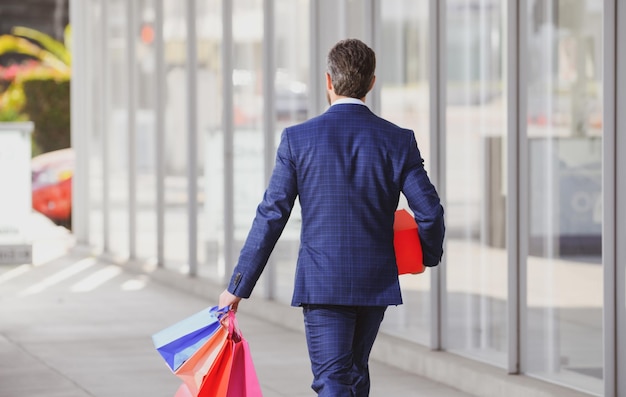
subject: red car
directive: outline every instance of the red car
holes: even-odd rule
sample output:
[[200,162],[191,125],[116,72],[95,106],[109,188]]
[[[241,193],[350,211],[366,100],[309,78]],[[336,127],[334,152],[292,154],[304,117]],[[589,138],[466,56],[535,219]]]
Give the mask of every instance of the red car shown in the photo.
[[74,166],[74,153],[72,149],[68,148],[41,154],[31,159],[32,181],[32,205],[35,210],[43,214],[57,224],[69,228],[71,227],[72,204],[72,178]]

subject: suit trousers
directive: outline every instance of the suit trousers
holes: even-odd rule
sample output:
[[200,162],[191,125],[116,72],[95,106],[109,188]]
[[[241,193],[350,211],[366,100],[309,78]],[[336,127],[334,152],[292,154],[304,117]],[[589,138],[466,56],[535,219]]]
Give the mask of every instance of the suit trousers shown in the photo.
[[303,304],[303,310],[306,336],[310,360],[314,378],[311,388],[321,397],[369,397],[370,383],[368,362],[370,353],[385,313],[387,306],[347,306],[335,305]]

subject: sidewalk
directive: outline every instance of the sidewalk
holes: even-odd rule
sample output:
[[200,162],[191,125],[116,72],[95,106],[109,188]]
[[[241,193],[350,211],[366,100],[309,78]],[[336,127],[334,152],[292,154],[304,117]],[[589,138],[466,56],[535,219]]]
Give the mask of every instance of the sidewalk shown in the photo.
[[[191,280],[195,286],[178,288],[166,285],[147,275],[71,250],[71,235],[37,218],[38,225],[34,251],[35,265],[0,265],[0,397],[138,397],[172,397],[180,383],[169,371],[152,345],[150,335],[184,317],[215,303],[192,292],[194,288],[202,288],[204,280]],[[265,397],[294,397],[315,396],[310,387],[311,377],[304,335],[300,332],[265,321],[250,309],[239,313],[238,320],[243,333],[249,342],[257,371]],[[469,395],[426,379],[376,362],[371,362],[372,396],[403,397],[418,396],[441,397],[461,397]]]

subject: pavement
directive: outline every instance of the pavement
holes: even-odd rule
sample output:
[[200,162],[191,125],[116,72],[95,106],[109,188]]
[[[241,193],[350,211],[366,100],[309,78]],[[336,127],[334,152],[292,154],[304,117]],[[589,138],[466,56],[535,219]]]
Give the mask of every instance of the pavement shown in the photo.
[[[187,283],[188,277],[173,276],[152,277],[147,271],[138,271],[136,267],[117,264],[75,246],[70,233],[33,213],[34,231],[34,264],[0,265],[0,397],[162,397],[173,397],[181,382],[170,371],[152,345],[152,334],[192,314],[216,303],[219,286],[211,286],[208,280],[194,279]],[[316,395],[310,388],[311,376],[304,335],[299,331],[263,319],[256,309],[245,311],[240,309],[237,318],[244,337],[248,340],[258,377],[265,397],[303,397]],[[372,360],[371,364],[372,396],[401,397],[461,397],[470,395],[430,380]],[[212,301],[194,291],[205,288],[216,298]],[[163,283],[162,278],[180,277],[181,283]]]

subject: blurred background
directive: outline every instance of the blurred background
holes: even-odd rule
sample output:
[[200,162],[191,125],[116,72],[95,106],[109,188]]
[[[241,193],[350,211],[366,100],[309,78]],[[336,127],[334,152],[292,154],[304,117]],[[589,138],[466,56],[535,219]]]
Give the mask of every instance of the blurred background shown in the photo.
[[[409,342],[450,351],[474,360],[600,396],[615,379],[607,360],[607,339],[606,302],[620,305],[616,315],[624,317],[624,279],[617,291],[604,285],[606,269],[622,269],[603,250],[606,224],[616,218],[615,208],[603,208],[603,191],[616,189],[616,180],[605,186],[607,172],[620,172],[606,151],[606,137],[616,140],[616,130],[606,130],[605,90],[616,85],[616,76],[604,76],[607,45],[618,37],[605,34],[612,1],[586,0],[384,0],[36,0],[3,0],[0,4],[0,122],[32,121],[32,208],[74,232],[80,244],[120,260],[137,260],[222,284],[236,260],[273,166],[275,149],[282,129],[326,110],[323,81],[326,51],[339,39],[356,36],[371,45],[377,53],[377,85],[366,101],[372,110],[395,123],[413,130],[428,170],[445,203],[447,230],[446,253],[443,266],[416,277],[401,278],[405,305],[389,310],[381,331]],[[295,209],[255,293],[289,305],[299,242],[299,208]]]

